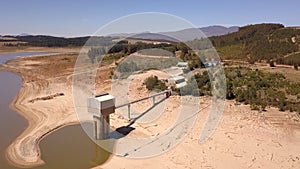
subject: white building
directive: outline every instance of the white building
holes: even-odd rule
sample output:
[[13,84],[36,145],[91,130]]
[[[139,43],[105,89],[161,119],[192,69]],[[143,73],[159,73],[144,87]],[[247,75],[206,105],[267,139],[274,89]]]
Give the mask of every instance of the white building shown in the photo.
[[185,69],[183,68],[188,68],[188,63],[186,62],[178,62],[177,65],[177,67],[181,68]]
[[176,76],[171,78],[167,81],[171,84],[171,85],[177,87],[175,88],[180,88],[186,86],[187,84],[185,77],[181,76]]

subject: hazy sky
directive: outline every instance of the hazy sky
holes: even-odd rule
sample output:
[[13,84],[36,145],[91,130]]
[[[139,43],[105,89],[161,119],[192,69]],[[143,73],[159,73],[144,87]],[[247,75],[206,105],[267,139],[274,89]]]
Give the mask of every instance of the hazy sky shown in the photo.
[[199,27],[211,25],[223,25],[228,26],[235,25],[240,26],[255,23],[275,23],[282,23],[287,26],[295,26],[300,25],[300,12],[299,8],[300,4],[300,0],[242,0],[230,1],[222,0],[218,1],[182,0],[123,0],[67,0],[0,0],[0,18],[1,22],[0,35],[11,34],[17,35],[22,33],[37,34],[46,34],[60,36],[74,36],[91,35],[102,26],[120,17],[135,13],[148,12],[160,12],[167,13],[181,17],[189,21],[193,24]]

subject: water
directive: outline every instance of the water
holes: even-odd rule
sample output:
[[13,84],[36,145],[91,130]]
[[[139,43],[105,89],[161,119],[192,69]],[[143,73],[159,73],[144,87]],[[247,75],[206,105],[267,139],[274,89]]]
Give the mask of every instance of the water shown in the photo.
[[[51,134],[42,141],[40,145],[42,153],[42,159],[46,161],[46,165],[36,168],[37,169],[84,169],[99,165],[105,162],[109,158],[109,154],[100,148],[91,140],[89,138],[82,129],[80,125],[76,125],[72,126],[68,126],[61,129]],[[92,124],[88,127],[93,127]]]
[[[65,127],[49,135],[41,141],[40,146],[42,154],[42,158],[46,163],[45,165],[38,167],[33,168],[35,169],[85,169],[104,163],[109,158],[109,154],[94,144],[85,133],[82,129],[80,125],[74,125]],[[23,117],[13,110],[9,108],[9,106],[18,92],[21,86],[21,78],[13,73],[0,71],[0,98],[1,96],[0,105],[0,169],[16,169],[18,168],[10,165],[5,158],[5,153],[6,149],[18,135],[22,133],[28,125],[28,123]],[[49,52],[43,52],[45,53],[21,52],[23,53],[7,54],[0,54],[0,63],[3,63],[10,59],[20,56],[34,55],[49,54]]]
[[0,161],[0,168],[3,169],[8,169],[10,168],[7,163],[5,159],[5,153],[6,149],[13,140],[25,129],[28,124],[26,120],[14,111],[9,108],[9,104],[10,105],[21,86],[21,78],[13,74],[8,72],[4,72],[0,71],[0,98],[1,96],[0,105],[1,109],[0,110],[0,154],[1,152]]
[[57,54],[57,52],[17,52],[19,53],[14,53],[0,54],[0,64],[3,64],[9,60],[10,60],[14,59],[18,57],[29,56],[45,55],[52,54]]

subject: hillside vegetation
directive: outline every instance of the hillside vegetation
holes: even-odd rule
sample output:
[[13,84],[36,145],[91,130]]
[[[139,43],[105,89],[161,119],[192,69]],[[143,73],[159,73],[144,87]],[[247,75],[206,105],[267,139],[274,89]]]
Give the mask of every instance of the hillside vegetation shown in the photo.
[[[88,52],[88,56],[92,63],[101,61],[102,59],[105,60],[110,60],[119,59],[123,57],[129,56],[131,54],[147,49],[160,49],[160,54],[162,50],[164,50],[170,54],[176,55],[176,51],[180,53],[178,57],[183,61],[184,61],[188,62],[191,69],[200,67],[203,64],[200,59],[186,44],[181,42],[167,43],[154,44],[150,43],[139,42],[132,44],[125,40],[119,42],[112,47],[107,51],[102,47],[98,48],[91,48]],[[148,55],[153,55],[157,54],[156,52],[148,50]],[[151,62],[147,63],[151,65]],[[177,62],[179,61],[178,59]]]
[[[4,43],[4,46],[28,46],[49,47],[75,47],[87,45],[90,46],[106,46],[111,45],[113,44],[112,40],[115,38],[109,37],[92,37],[88,36],[84,37],[78,37],[70,38],[60,37],[48,36],[40,35],[34,36],[31,35],[27,36],[18,36],[14,37],[12,36],[8,36],[4,39],[0,40],[0,42]],[[18,43],[12,43],[14,42],[20,42]]]
[[[89,37],[91,36],[70,38],[47,36],[37,35],[39,36],[5,36],[1,37],[0,42],[5,46],[31,46],[54,47],[67,47],[88,45],[89,46],[103,46],[107,47],[112,46],[110,50],[106,51],[109,55],[110,59],[114,58],[116,53],[117,58],[122,57],[143,49],[158,48],[169,51],[174,54],[176,52],[180,54],[180,58],[184,61],[188,61],[191,68],[196,68],[202,65],[201,64],[200,60],[189,47],[196,50],[211,49],[212,45],[215,47],[222,59],[232,59],[248,61],[251,63],[258,61],[268,61],[271,59],[278,63],[293,65],[300,64],[299,54],[300,36],[300,28],[285,27],[281,24],[256,24],[242,27],[239,28],[239,31],[220,36],[213,36],[208,39],[198,39],[184,43],[180,42],[174,42],[157,44],[143,43],[143,41],[132,44],[125,40],[118,43],[113,41],[117,38],[109,37]],[[95,49],[92,50],[90,54],[94,53]],[[92,56],[93,61],[94,56]]]
[[[261,61],[267,61],[271,59],[276,60],[280,60],[280,63],[291,64],[291,66],[295,62],[299,63],[298,59],[285,58],[286,55],[292,54],[299,51],[300,35],[300,29],[294,28],[286,28],[281,24],[258,24],[254,25],[250,25],[246,26],[240,28],[238,32],[231,33],[226,35],[210,37],[210,39],[213,45],[217,50],[219,54],[222,59],[233,59],[246,60],[250,62]],[[201,40],[195,40],[188,43],[199,43]]]
[[[251,70],[250,68],[242,67],[229,67],[224,69],[226,78],[226,99],[234,99],[238,102],[250,105],[252,110],[259,110],[264,111],[268,106],[277,107],[281,111],[287,110],[292,112],[294,111],[300,113],[300,84],[287,80],[282,74],[278,73],[271,73],[265,72],[258,70]],[[211,88],[212,82],[209,77],[209,75],[206,71],[202,74],[196,74],[195,77],[198,87],[194,87],[192,80],[188,80],[188,85],[184,87],[177,91],[180,95],[211,95]],[[223,83],[222,81],[215,83]]]

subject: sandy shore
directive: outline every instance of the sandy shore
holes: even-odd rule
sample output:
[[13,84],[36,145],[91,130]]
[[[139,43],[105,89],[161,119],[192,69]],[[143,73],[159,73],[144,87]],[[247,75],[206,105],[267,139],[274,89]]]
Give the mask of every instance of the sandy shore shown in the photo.
[[[22,86],[18,94],[10,106],[27,119],[29,124],[25,131],[7,148],[6,157],[11,164],[20,167],[31,167],[45,164],[41,157],[39,146],[40,141],[49,134],[65,126],[80,123],[74,110],[72,91],[72,79],[74,71],[74,66],[78,54],[60,54],[62,55],[23,57],[12,60],[3,65],[0,65],[0,70],[10,71],[22,77]],[[103,82],[109,78],[111,67],[103,68],[99,75],[99,80]],[[105,87],[100,84],[101,89],[105,89]],[[102,83],[102,84],[106,85],[110,82]]]
[[[75,112],[74,114],[71,86],[71,80],[69,76],[72,72],[72,62],[74,62],[76,58],[72,55],[63,55],[61,56],[54,56],[49,59],[46,57],[29,57],[25,59],[20,58],[9,62],[1,67],[1,69],[13,72],[21,76],[23,80],[22,87],[11,106],[14,109],[28,120],[29,124],[26,130],[8,147],[6,155],[7,158],[13,165],[25,167],[30,167],[44,164],[44,162],[41,158],[41,154],[38,145],[41,140],[48,134],[64,126],[76,123],[78,122]],[[52,60],[61,61],[60,65],[51,65]],[[53,69],[58,66],[63,66],[66,70]],[[51,71],[45,71],[45,69],[50,69]],[[68,62],[65,58],[69,58]]]
[[[137,168],[226,168],[295,168],[300,168],[300,142],[299,123],[295,121],[294,116],[288,112],[280,112],[276,109],[270,108],[265,112],[251,111],[248,105],[237,105],[232,101],[227,101],[225,111],[220,124],[213,136],[203,144],[198,144],[198,138],[208,113],[208,109],[204,109],[193,129],[186,137],[181,144],[159,156],[143,159],[131,159],[114,156],[105,164],[95,168],[128,168],[132,169]],[[59,55],[51,57],[40,57],[20,58],[10,62],[0,67],[0,69],[13,72],[21,76],[23,80],[23,84],[21,89],[12,106],[29,121],[29,127],[7,148],[7,158],[13,165],[29,167],[43,164],[38,144],[45,136],[55,130],[67,125],[73,124],[78,122],[73,106],[73,99],[71,90],[73,67],[76,57],[73,55]],[[135,130],[128,135],[128,137],[149,137],[163,131],[170,125],[176,117],[175,108],[170,107],[169,111],[154,122],[155,125],[151,124],[134,124]],[[138,76],[131,84],[129,95],[131,100],[142,96],[138,94],[149,94],[146,90],[142,83],[144,76]],[[111,124],[115,128],[125,125],[129,122],[122,118],[116,113],[111,116]],[[173,107],[178,101],[178,96],[172,96],[165,104]],[[136,109],[143,109],[150,104],[146,101],[136,105]],[[109,77],[110,69],[103,70],[102,82]],[[209,104],[209,98],[203,97],[200,105],[205,105]]]

